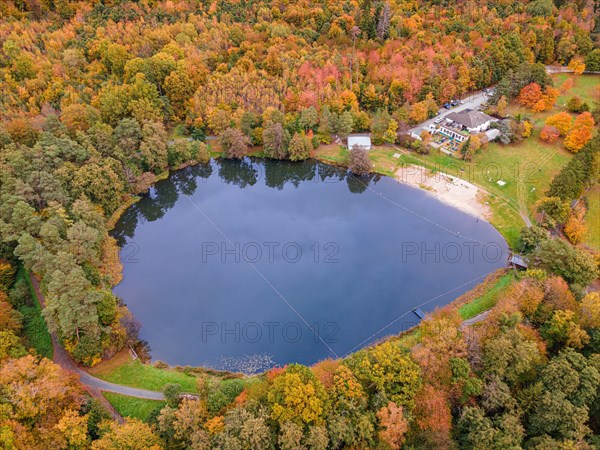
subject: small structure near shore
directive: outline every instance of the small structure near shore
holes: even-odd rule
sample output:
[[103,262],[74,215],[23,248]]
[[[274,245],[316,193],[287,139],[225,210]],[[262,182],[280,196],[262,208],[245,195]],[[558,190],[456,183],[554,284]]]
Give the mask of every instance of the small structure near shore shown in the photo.
[[371,150],[371,146],[372,146],[370,137],[365,135],[354,135],[348,137],[347,142],[347,146],[348,150],[352,150],[356,146],[362,149],[367,150]]
[[513,253],[509,259],[509,265],[510,267],[522,270],[527,270],[528,268],[528,263],[524,258],[519,255]]
[[412,312],[421,320],[425,318],[425,313],[418,307],[414,308],[413,307]]

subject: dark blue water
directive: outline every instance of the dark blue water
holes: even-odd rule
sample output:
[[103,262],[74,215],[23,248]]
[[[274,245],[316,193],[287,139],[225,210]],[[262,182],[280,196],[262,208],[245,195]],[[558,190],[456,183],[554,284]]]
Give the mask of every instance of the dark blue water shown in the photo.
[[113,231],[123,247],[124,279],[113,291],[121,297],[142,324],[141,337],[149,342],[153,358],[180,365],[205,365],[223,369],[251,371],[292,362],[311,363],[329,357],[341,356],[374,340],[410,327],[419,320],[410,310],[419,304],[425,312],[447,303],[474,286],[484,275],[506,264],[507,245],[492,225],[439,202],[424,191],[403,185],[388,177],[355,178],[341,169],[311,161],[295,163],[245,159],[241,161],[219,161],[178,171],[155,186],[147,196],[126,211]]

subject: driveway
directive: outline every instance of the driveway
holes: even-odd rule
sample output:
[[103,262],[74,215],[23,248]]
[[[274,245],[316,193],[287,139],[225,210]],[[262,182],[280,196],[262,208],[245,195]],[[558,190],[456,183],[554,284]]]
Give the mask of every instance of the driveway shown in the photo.
[[434,124],[435,119],[442,117],[451,112],[459,112],[468,109],[477,109],[482,103],[486,102],[489,98],[483,91],[477,91],[472,93],[463,99],[464,103],[448,110],[442,107],[439,111],[439,115],[431,119],[429,119],[417,125],[409,130],[409,134],[416,133],[418,136],[424,128],[429,130],[429,126]]

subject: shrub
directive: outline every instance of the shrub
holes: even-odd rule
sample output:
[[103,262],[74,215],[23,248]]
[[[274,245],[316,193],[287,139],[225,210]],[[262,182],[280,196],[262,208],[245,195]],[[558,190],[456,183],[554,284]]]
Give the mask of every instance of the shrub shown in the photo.
[[572,112],[576,113],[580,113],[584,112],[589,111],[589,105],[582,100],[579,96],[575,95],[568,101],[567,105],[567,109]]
[[180,402],[181,386],[176,383],[170,383],[163,386],[163,391],[166,400],[169,406],[174,407],[174,408],[178,406]]
[[351,172],[357,175],[364,175],[368,174],[371,170],[372,166],[368,155],[368,151],[356,145],[350,150],[349,161],[349,168]]

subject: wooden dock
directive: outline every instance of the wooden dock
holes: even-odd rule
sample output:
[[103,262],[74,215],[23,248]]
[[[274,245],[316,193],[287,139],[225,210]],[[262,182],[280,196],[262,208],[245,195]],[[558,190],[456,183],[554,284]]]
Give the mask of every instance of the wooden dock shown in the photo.
[[421,320],[425,318],[425,313],[418,307],[414,308],[413,307],[412,312]]

